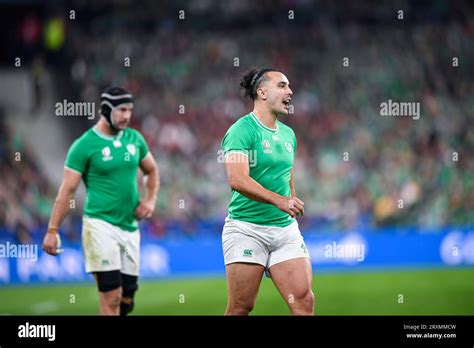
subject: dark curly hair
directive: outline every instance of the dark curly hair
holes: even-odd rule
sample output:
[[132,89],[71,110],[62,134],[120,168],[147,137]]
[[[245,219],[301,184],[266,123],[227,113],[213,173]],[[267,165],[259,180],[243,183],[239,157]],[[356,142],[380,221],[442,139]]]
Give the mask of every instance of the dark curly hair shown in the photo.
[[244,97],[248,97],[253,100],[255,100],[257,96],[256,92],[261,83],[265,82],[269,78],[265,74],[268,72],[275,71],[280,72],[280,70],[273,68],[268,67],[260,69],[255,68],[251,68],[245,73],[241,79],[240,84],[240,88]]

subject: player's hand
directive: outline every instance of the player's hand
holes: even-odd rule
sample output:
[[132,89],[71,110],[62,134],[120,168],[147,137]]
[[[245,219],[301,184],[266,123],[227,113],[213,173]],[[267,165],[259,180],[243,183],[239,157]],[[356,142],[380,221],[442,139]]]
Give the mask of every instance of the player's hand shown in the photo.
[[155,209],[155,201],[141,201],[134,213],[134,216],[139,220],[151,217]]
[[304,202],[298,198],[296,197],[292,197],[280,196],[276,202],[275,205],[277,208],[283,211],[288,213],[293,218],[298,215],[304,215]]
[[43,240],[42,249],[47,253],[54,256],[58,255],[58,241],[57,232],[52,232],[48,231]]

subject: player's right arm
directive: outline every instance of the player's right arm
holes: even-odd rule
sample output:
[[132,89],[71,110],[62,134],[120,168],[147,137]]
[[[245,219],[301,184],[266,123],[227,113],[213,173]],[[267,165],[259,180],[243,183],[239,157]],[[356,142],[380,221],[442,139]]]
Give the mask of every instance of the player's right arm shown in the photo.
[[255,201],[271,204],[275,206],[279,209],[290,214],[293,218],[297,215],[304,215],[304,202],[296,197],[292,197],[282,196],[265,188],[252,178],[249,176],[249,163],[247,155],[237,152],[230,152],[225,157],[225,166],[228,180],[232,189]]
[[49,254],[56,256],[57,252],[58,230],[65,217],[69,211],[71,199],[73,199],[78,186],[81,180],[82,175],[85,171],[87,166],[89,154],[88,153],[89,146],[84,142],[84,138],[80,137],[70,146],[65,162],[65,167],[62,182],[55,201],[48,226],[48,230],[43,241],[43,250]]
[[57,255],[56,248],[57,250],[57,236],[59,228],[70,209],[70,203],[73,198],[81,180],[81,174],[75,171],[65,168],[62,182],[55,200],[48,227],[48,230],[43,241],[43,250],[51,255]]
[[299,198],[282,196],[265,188],[250,176],[249,155],[253,149],[257,140],[254,132],[248,126],[245,122],[238,121],[228,129],[222,141],[221,146],[225,153],[224,161],[228,180],[232,189],[253,200],[260,202],[271,204],[294,217],[297,215],[304,215],[304,204]]

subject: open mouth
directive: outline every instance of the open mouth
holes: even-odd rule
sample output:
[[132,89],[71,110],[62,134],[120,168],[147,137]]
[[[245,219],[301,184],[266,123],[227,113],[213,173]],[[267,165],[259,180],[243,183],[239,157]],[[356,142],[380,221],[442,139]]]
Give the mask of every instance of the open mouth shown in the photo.
[[286,109],[289,109],[290,104],[291,100],[291,98],[287,98],[282,101],[282,102]]

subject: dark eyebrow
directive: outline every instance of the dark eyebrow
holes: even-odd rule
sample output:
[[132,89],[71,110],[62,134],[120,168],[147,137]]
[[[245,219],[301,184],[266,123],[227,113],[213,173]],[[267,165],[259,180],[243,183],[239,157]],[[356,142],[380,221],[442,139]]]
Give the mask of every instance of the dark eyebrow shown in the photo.
[[291,84],[284,81],[280,81],[278,84],[278,85],[283,84],[285,84],[289,86]]

